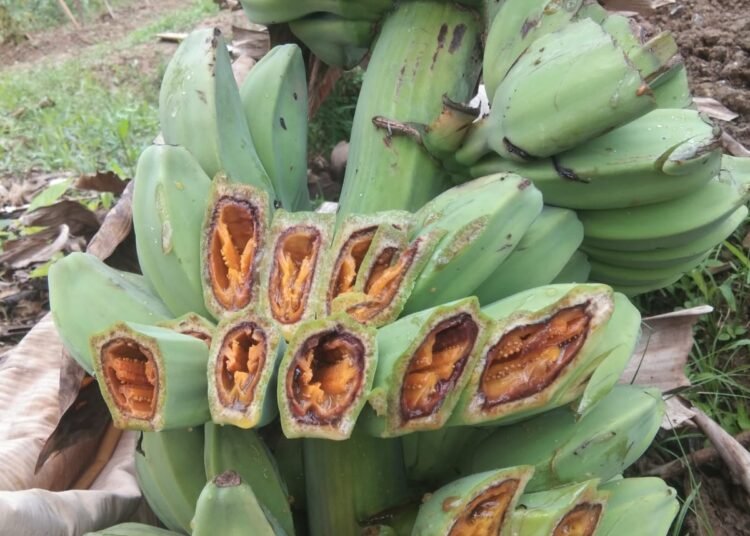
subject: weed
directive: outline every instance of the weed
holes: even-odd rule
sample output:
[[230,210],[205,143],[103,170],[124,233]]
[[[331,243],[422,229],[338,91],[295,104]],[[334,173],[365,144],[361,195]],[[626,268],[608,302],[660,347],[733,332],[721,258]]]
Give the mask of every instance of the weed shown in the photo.
[[361,87],[363,72],[360,68],[344,73],[337,83],[333,91],[324,102],[309,125],[309,154],[314,155],[329,155],[333,147],[340,141],[349,139],[357,99]]

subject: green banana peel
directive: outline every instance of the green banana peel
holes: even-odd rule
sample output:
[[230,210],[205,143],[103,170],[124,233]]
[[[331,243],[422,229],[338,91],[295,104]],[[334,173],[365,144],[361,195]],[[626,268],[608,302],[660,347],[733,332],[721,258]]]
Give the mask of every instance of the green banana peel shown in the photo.
[[139,523],[123,523],[95,532],[88,532],[83,535],[86,536],[169,536],[177,536],[182,533],[158,528],[153,526]]
[[471,297],[406,316],[378,330],[378,366],[362,424],[370,434],[381,437],[392,437],[416,431],[432,430],[442,428],[450,416],[477,360],[485,337],[485,320],[481,314],[477,298]]
[[189,335],[197,338],[201,340],[210,348],[216,327],[214,323],[194,313],[188,313],[180,317],[158,323],[157,326],[164,327],[185,335]]
[[209,350],[203,341],[195,337],[179,333],[167,328],[120,322],[91,337],[91,352],[95,355],[94,368],[103,397],[110,411],[115,426],[122,429],[153,431],[201,425],[210,419],[206,397],[207,386],[205,370]]
[[246,310],[224,318],[217,327],[209,352],[207,372],[208,382],[208,400],[212,422],[219,424],[228,424],[243,428],[261,427],[273,420],[278,414],[275,391],[277,370],[285,349],[285,343],[275,324],[251,312]]
[[359,20],[379,20],[394,4],[394,0],[315,0],[303,2],[296,0],[241,0],[241,4],[248,19],[253,22],[266,25],[292,21],[314,13],[330,13],[346,19]]
[[87,373],[93,374],[95,357],[91,351],[89,340],[91,336],[120,320],[154,324],[170,319],[172,315],[164,303],[153,292],[144,277],[111,268],[91,254],[74,252],[53,263],[48,273],[49,296],[52,318],[65,347],[71,355]]
[[584,283],[588,280],[591,269],[587,254],[578,249],[571,257],[568,262],[556,276],[550,284]]
[[252,141],[264,168],[267,172],[282,207],[290,211],[309,210],[311,205],[307,185],[307,145],[308,113],[307,82],[304,62],[300,48],[293,44],[274,46],[250,71],[240,89],[240,96]]
[[604,536],[624,536],[632,534],[633,526],[636,522],[640,533],[652,536],[667,536],[673,521],[680,510],[680,505],[675,490],[667,485],[662,479],[652,477],[627,478],[611,481],[601,486],[600,490],[609,493],[608,504],[598,530],[597,534]]
[[349,70],[360,64],[366,55],[375,36],[376,23],[368,20],[352,20],[325,13],[315,13],[302,18],[296,19],[290,22],[289,27],[293,34],[309,47],[311,51],[327,65]]
[[136,172],[133,196],[133,226],[135,233],[139,264],[142,272],[174,315],[178,316],[191,312],[204,316],[208,315],[203,302],[200,263],[200,238],[202,217],[204,213],[210,185],[210,179],[186,149],[177,146],[149,146],[140,156]]

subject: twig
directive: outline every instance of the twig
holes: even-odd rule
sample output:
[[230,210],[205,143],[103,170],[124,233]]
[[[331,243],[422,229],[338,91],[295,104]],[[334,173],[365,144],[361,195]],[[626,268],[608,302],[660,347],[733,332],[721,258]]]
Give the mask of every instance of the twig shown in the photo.
[[110,16],[113,20],[115,19],[115,15],[111,6],[108,1],[109,0],[103,0],[106,7]]
[[64,0],[58,0],[58,2],[65,13],[66,15],[77,29],[80,29],[81,27],[77,20],[67,5]]
[[[686,456],[648,470],[645,474],[649,476],[657,476],[663,479],[670,479],[678,477],[689,467],[698,467],[718,462],[722,459],[719,453],[714,447],[708,447],[693,452]],[[745,447],[750,446],[750,431],[742,433],[735,437],[738,443]]]
[[697,412],[693,419],[713,444],[727,466],[729,474],[734,481],[743,486],[747,493],[750,494],[750,452],[719,425],[697,408],[693,409]]

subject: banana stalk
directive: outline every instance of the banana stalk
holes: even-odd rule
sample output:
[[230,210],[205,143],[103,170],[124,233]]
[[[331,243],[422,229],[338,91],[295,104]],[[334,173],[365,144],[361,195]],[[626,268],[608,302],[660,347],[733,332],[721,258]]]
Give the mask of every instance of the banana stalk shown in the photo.
[[206,481],[206,476],[202,462],[204,445],[203,427],[173,430],[159,432],[144,432],[135,454],[135,470],[139,486],[148,505],[166,527],[182,534],[191,534],[190,523],[194,515],[196,502]]
[[534,470],[529,466],[520,466],[481,473],[459,479],[435,491],[421,506],[412,532],[412,536],[432,536],[436,535],[461,536],[468,534],[503,534],[509,524],[514,508]]
[[607,536],[630,536],[633,532],[633,526],[637,525],[640,533],[652,536],[667,536],[672,523],[681,508],[675,490],[667,485],[663,480],[653,477],[646,478],[630,478],[613,480],[601,486],[600,490],[609,493],[608,504],[599,528],[599,534]]
[[556,284],[584,283],[588,280],[591,268],[587,255],[582,251],[578,249],[571,257],[568,262],[554,279],[551,283]]
[[[594,21],[583,19],[566,25],[556,32],[541,36],[515,64],[501,83],[493,97],[490,115],[475,125],[456,156],[456,163],[470,167],[491,150],[505,158],[521,162],[551,156],[565,151],[639,117],[656,108],[654,89],[660,82],[660,77],[669,69],[678,48],[669,34],[661,34],[634,50],[628,50],[613,40],[612,36]],[[580,93],[596,86],[596,92],[583,100]]]
[[721,163],[720,130],[705,117],[693,110],[658,109],[599,137],[548,159],[525,162],[518,162],[494,156],[483,160],[471,168],[472,176],[479,176],[499,172],[513,172],[529,178],[542,193],[546,204],[575,209],[614,209],[658,203],[685,196],[698,189],[719,173]]
[[400,4],[385,19],[371,54],[360,94],[352,128],[349,155],[339,209],[339,226],[351,213],[370,213],[382,210],[415,210],[449,186],[447,175],[440,165],[409,138],[391,135],[407,123],[431,124],[441,113],[444,96],[455,102],[464,102],[473,96],[480,72],[480,24],[473,11],[445,2],[412,1]]
[[351,435],[355,423],[366,401],[373,383],[378,356],[375,330],[360,324],[345,315],[335,315],[327,318],[307,322],[299,326],[287,348],[279,369],[277,392],[277,399],[284,435],[288,438],[304,437],[343,440]]
[[203,300],[200,265],[200,234],[202,217],[204,213],[210,185],[210,179],[185,148],[166,146],[149,146],[140,156],[136,172],[133,200],[133,226],[135,233],[139,264],[143,273],[173,314],[177,316],[192,312],[207,316]]
[[220,31],[216,28],[194,30],[182,42],[167,66],[162,82],[159,99],[159,117],[162,134],[166,143],[186,147],[210,178],[223,171],[232,181],[248,184],[265,191],[273,198],[273,186],[259,158],[253,143],[245,116],[237,85],[232,72],[230,55]]
[[290,211],[309,210],[310,202],[307,184],[307,129],[308,125],[307,94],[307,82],[304,62],[299,47],[293,44],[273,47],[249,72],[239,91],[252,140],[261,162],[269,177],[282,207]]
[[325,253],[329,250],[332,239],[335,217],[331,214],[304,212],[291,213],[280,209],[275,213],[267,239],[268,249],[264,256],[260,269],[260,309],[264,316],[275,321],[286,339],[290,338],[299,324],[319,316],[323,311],[325,287],[327,280],[324,274],[328,273]]
[[563,269],[570,260],[583,240],[583,228],[574,211],[546,206],[523,235],[515,249],[474,292],[482,304],[486,305],[525,290],[549,284]]
[[265,192],[246,185],[232,184],[218,176],[213,182],[202,227],[200,247],[201,251],[201,269],[205,306],[217,319],[229,313],[243,309],[256,302],[258,297],[259,267],[268,241],[266,236],[271,217],[271,205]]
[[205,393],[207,388],[205,369],[208,356],[208,349],[203,341],[191,336],[177,333],[167,328],[120,322],[91,337],[91,349],[95,357],[94,368],[103,397],[112,415],[114,425],[119,428],[152,431],[201,425],[210,419]]
[[139,523],[123,523],[95,532],[88,532],[83,535],[86,536],[168,536],[177,536],[181,534],[180,532],[175,532]]
[[50,306],[54,323],[66,349],[88,374],[93,374],[95,357],[92,353],[89,342],[90,337],[118,321],[129,321],[147,324],[155,324],[173,317],[167,307],[153,292],[145,279],[141,276],[116,270],[106,265],[102,261],[90,254],[74,252],[59,260],[50,267],[48,278]]
[[607,506],[608,493],[597,490],[598,480],[590,480],[581,483],[523,495],[518,503],[519,507],[512,515],[509,531],[513,536],[566,536],[570,535],[581,536],[595,536]]
[[366,20],[351,20],[327,13],[315,13],[302,18],[291,21],[289,27],[293,34],[309,47],[311,51],[327,65],[349,70],[359,65],[366,55],[375,36],[376,25],[374,21]]
[[477,359],[485,337],[485,320],[480,313],[478,301],[472,297],[407,316],[378,330],[379,358],[375,378],[363,424],[369,433],[382,437],[398,436],[415,431],[439,429],[446,423]]
[[254,430],[242,430],[233,426],[222,426],[208,422],[205,426],[205,441],[204,460],[206,476],[210,481],[226,471],[235,471],[247,485],[251,487],[259,504],[287,534],[293,535],[295,531],[290,506],[287,488],[279,473],[279,469],[273,456],[260,436]]
[[214,323],[194,313],[188,313],[178,318],[165,321],[157,324],[160,327],[164,327],[185,335],[189,335],[201,340],[210,348],[216,327]]
[[483,309],[483,312],[496,321],[488,326],[488,337],[479,352],[479,359],[449,423],[453,425],[510,423],[567,404],[581,395],[592,372],[606,356],[598,347],[603,338],[613,310],[612,289],[603,285],[581,285],[566,293],[564,297],[549,304],[544,286],[532,291],[539,294],[540,307],[531,307],[529,302],[522,308],[516,307],[518,298],[512,297]]
[[196,504],[195,516],[191,524],[193,529],[192,534],[196,536],[208,536],[216,534],[218,528],[223,536],[239,536],[248,534],[248,529],[252,530],[253,536],[278,536],[286,534],[283,530],[277,530],[275,521],[266,514],[251,487],[245,483],[237,472],[227,471],[210,480],[202,490]]
[[596,478],[605,481],[619,474],[641,456],[651,443],[660,426],[665,407],[658,389],[618,385],[586,415],[579,419],[573,408],[561,407],[522,423],[498,428],[472,452],[465,453],[460,462],[463,474],[522,464],[535,465],[535,475],[526,487],[529,492],[543,490],[570,483]]
[[542,196],[527,179],[511,174],[497,174],[478,179],[445,192],[427,204],[416,215],[416,220],[422,224],[421,232],[441,231],[445,233],[418,277],[404,309],[408,314],[469,295],[510,255],[543,207]]
[[243,428],[263,427],[277,416],[275,394],[277,368],[285,348],[283,338],[274,324],[250,311],[242,311],[223,319],[217,328],[208,358],[208,399],[212,422],[219,424],[229,424]]

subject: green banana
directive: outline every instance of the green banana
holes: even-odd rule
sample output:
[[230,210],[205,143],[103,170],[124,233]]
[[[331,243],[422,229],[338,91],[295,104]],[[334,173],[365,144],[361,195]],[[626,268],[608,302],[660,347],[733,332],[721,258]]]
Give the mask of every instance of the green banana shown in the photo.
[[349,70],[359,65],[366,55],[375,36],[375,22],[368,20],[349,20],[329,13],[315,13],[302,18],[291,21],[289,27],[293,34],[309,47],[311,51],[327,65]]
[[139,523],[123,523],[95,532],[87,532],[83,536],[93,536],[97,535],[102,536],[177,536],[181,533],[158,528],[153,526]]
[[210,185],[210,179],[185,148],[164,145],[148,147],[140,156],[136,172],[133,200],[133,224],[140,267],[143,273],[173,314],[177,316],[192,312],[207,316],[207,312],[204,305],[200,271],[200,234],[202,217],[204,213]]
[[608,493],[597,490],[598,480],[589,480],[584,482],[523,495],[518,502],[519,507],[513,512],[509,532],[514,536],[563,536],[567,535],[584,536],[593,536],[600,534],[597,530],[606,509]]
[[730,216],[750,199],[750,183],[739,182],[736,178],[742,178],[727,168],[727,156],[722,161],[722,173],[700,188],[683,197],[661,203],[624,209],[579,211],[578,215],[584,225],[584,245],[623,251],[635,251],[682,246],[702,236],[719,222]]
[[623,251],[611,250],[589,246],[584,246],[583,250],[593,259],[611,265],[643,269],[664,268],[700,257],[728,238],[744,221],[748,213],[747,206],[741,206],[728,217],[707,230],[705,234],[681,246],[640,251]]
[[244,428],[263,427],[277,416],[275,393],[277,368],[285,348],[285,344],[277,327],[271,322],[255,314],[250,310],[244,310],[224,318],[217,327],[208,357],[208,400],[212,422],[219,424],[228,424]]
[[48,277],[50,306],[54,323],[66,348],[71,355],[89,374],[93,374],[95,360],[88,341],[92,335],[120,320],[155,324],[172,317],[165,304],[153,293],[144,277],[138,275],[119,271],[109,267],[93,255],[74,252],[55,262],[50,268]]
[[462,478],[444,486],[433,493],[429,497],[421,506],[412,531],[412,536],[432,536],[439,535],[457,536],[467,534],[504,534],[510,522],[512,513],[526,485],[535,470],[528,465],[484,472]]
[[270,196],[274,196],[272,184],[256,152],[248,127],[238,89],[232,72],[230,56],[220,30],[213,28],[192,31],[182,42],[167,66],[162,82],[159,100],[159,117],[162,134],[166,143],[185,147],[199,163],[208,176],[212,177],[222,171],[235,182],[245,183],[266,191]]
[[583,228],[574,211],[546,206],[524,234],[513,251],[474,292],[482,304],[486,305],[527,289],[549,284],[565,267],[583,240]]
[[590,273],[591,267],[587,255],[578,249],[571,257],[568,262],[554,279],[551,283],[554,284],[579,283],[583,283],[587,281]]
[[391,226],[408,234],[413,222],[412,214],[405,211],[384,211],[368,215],[350,215],[337,229],[328,255],[329,259],[326,265],[330,267],[330,276],[327,286],[327,293],[325,299],[325,315],[331,314],[333,300],[340,295],[353,290],[365,258],[372,246],[375,234],[381,226]]
[[536,470],[526,489],[530,492],[548,489],[569,483],[598,478],[605,481],[619,474],[641,456],[651,443],[661,424],[665,408],[660,392],[656,389],[619,384],[586,415],[579,420],[573,407],[561,407],[521,423],[498,428],[472,451],[465,453],[460,463],[464,474],[521,464],[535,465]]
[[504,0],[490,22],[485,45],[483,64],[484,82],[488,95],[492,98],[500,84],[517,61],[537,39],[544,35],[557,31],[570,22],[581,6],[583,0]]
[[546,204],[575,209],[613,209],[652,204],[679,198],[697,190],[718,174],[721,166],[720,129],[695,110],[657,109],[614,130],[549,159],[519,162],[494,156],[483,160],[471,168],[472,175],[477,176],[498,172],[513,172],[529,178],[542,193]]
[[276,523],[266,513],[260,504],[252,488],[242,480],[239,474],[233,471],[227,471],[215,477],[205,485],[198,498],[195,510],[195,515],[191,523],[193,536],[209,536],[217,534],[217,528],[223,536],[239,536],[248,534],[251,529],[253,536],[275,536],[286,535],[284,531],[275,527]]
[[110,411],[115,426],[122,429],[153,431],[201,425],[210,419],[205,393],[207,388],[205,369],[209,350],[203,341],[189,335],[184,335],[167,328],[130,323],[119,322],[90,337],[91,350],[95,357],[94,368],[103,397]]
[[203,221],[200,240],[201,262],[201,273],[205,306],[217,319],[229,313],[243,309],[258,301],[259,268],[268,241],[266,236],[270,225],[272,208],[268,197],[264,191],[246,185],[229,183],[223,176],[217,176],[213,181]]
[[672,523],[680,509],[676,491],[659,478],[651,477],[629,478],[613,480],[601,486],[600,490],[609,493],[608,503],[599,527],[597,534],[603,536],[628,536],[633,534],[634,527],[638,527],[637,532],[651,536],[667,536]]
[[287,347],[279,369],[277,392],[277,401],[284,435],[288,438],[304,437],[343,440],[350,436],[359,415],[364,406],[373,383],[378,357],[376,334],[374,329],[362,325],[344,314],[301,323]]
[[304,457],[303,450],[304,439],[287,439],[281,432],[280,427],[274,427],[274,430],[278,429],[278,433],[274,435],[268,445],[272,452],[273,456],[277,461],[277,467],[283,482],[287,485],[289,502],[294,514],[303,513],[307,510],[306,502]]
[[614,293],[614,311],[605,331],[597,352],[602,353],[606,352],[606,356],[590,377],[577,406],[577,413],[582,416],[591,411],[602,398],[608,394],[619,380],[624,370],[632,357],[640,336],[641,316],[637,308],[622,293]]
[[[643,115],[656,107],[656,101],[652,90],[677,51],[676,42],[667,34],[660,34],[634,51],[626,51],[597,23],[589,19],[569,23],[556,32],[541,36],[517,62],[499,86],[493,97],[490,116],[475,124],[455,158],[458,165],[471,166],[490,150],[505,158],[521,162],[535,158],[547,157],[563,152]],[[581,100],[581,93],[589,87],[597,88],[589,97]]]
[[188,313],[178,318],[165,321],[158,323],[157,326],[168,328],[183,334],[195,337],[203,341],[206,345],[210,347],[216,327],[212,322],[194,313]]
[[618,291],[629,297],[633,297],[642,294],[665,288],[671,286],[682,278],[684,274],[678,273],[665,279],[648,283],[619,284],[615,287]]
[[687,71],[684,65],[679,65],[676,69],[672,70],[666,75],[664,80],[655,93],[658,108],[670,108],[675,109],[692,107],[694,104],[692,94],[690,90]]
[[479,358],[448,425],[493,424],[514,422],[571,402],[581,395],[591,374],[608,354],[598,350],[613,311],[612,289],[603,285],[579,285],[549,305],[545,286],[531,291],[539,294],[539,307],[531,307],[528,301],[524,307],[517,307],[518,299],[515,295],[481,310],[496,321],[488,325],[488,337],[479,352]]
[[446,423],[470,375],[485,337],[485,320],[480,313],[478,300],[471,297],[407,316],[378,330],[378,366],[362,424],[370,434],[382,437],[391,437],[421,430],[439,429]]
[[338,215],[339,226],[351,213],[370,213],[382,210],[416,210],[449,186],[448,177],[442,166],[411,140],[395,134],[408,122],[429,124],[441,114],[444,96],[455,102],[464,102],[472,96],[479,76],[481,57],[479,50],[480,24],[472,11],[446,2],[411,1],[400,4],[385,19],[371,54],[358,101],[351,133],[349,153]]
[[165,526],[171,530],[184,534],[191,534],[190,522],[194,515],[196,502],[206,482],[206,477],[202,461],[203,457],[204,441],[203,427],[173,430],[158,432],[144,432],[135,454],[135,470],[139,486],[149,506]]
[[325,274],[329,273],[326,256],[333,237],[335,218],[333,214],[302,212],[291,213],[282,209],[275,212],[266,241],[268,245],[260,266],[259,308],[262,315],[276,322],[281,332],[287,340],[293,335],[296,328],[301,322],[315,318],[323,311],[327,280]]
[[307,82],[304,63],[300,48],[294,44],[274,46],[249,72],[239,91],[242,104],[252,140],[261,162],[269,177],[281,206],[291,211],[309,210],[310,202],[307,184],[307,129],[308,125],[307,94]]
[[242,6],[247,17],[253,22],[266,25],[292,21],[314,13],[330,13],[346,19],[378,20],[390,9],[395,0],[315,0],[303,2],[296,0],[241,0]]
[[406,227],[385,224],[378,227],[373,236],[368,250],[361,262],[354,285],[349,291],[342,293],[331,302],[331,309],[335,312],[345,312],[358,321],[377,328],[391,323],[402,313],[420,275],[431,258],[434,251],[447,232],[443,229],[436,228],[424,230],[410,241]]
[[222,426],[208,422],[205,426],[205,439],[204,460],[206,476],[210,480],[229,470],[237,472],[244,482],[252,488],[258,502],[283,529],[285,533],[291,535],[295,533],[286,485],[281,478],[275,459],[260,436],[254,430],[242,430],[233,426]]
[[636,268],[617,266],[599,262],[592,258],[590,280],[608,284],[617,288],[621,285],[631,286],[640,285],[648,285],[660,282],[678,274],[683,274],[695,268],[708,256],[708,252],[671,265],[659,268]]
[[511,174],[497,174],[481,178],[448,190],[424,206],[416,215],[417,221],[422,223],[421,233],[437,230],[446,232],[418,277],[404,309],[407,314],[470,295],[510,255],[543,207],[542,196],[527,179]]

